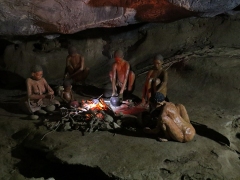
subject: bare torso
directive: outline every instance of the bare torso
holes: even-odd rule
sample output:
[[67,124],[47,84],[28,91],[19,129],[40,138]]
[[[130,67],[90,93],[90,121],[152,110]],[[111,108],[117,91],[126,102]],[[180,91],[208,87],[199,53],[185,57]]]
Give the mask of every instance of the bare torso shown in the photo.
[[67,78],[72,79],[76,82],[84,82],[87,77],[89,73],[89,68],[86,68],[85,66],[84,57],[79,54],[76,53],[70,56],[71,55],[69,55],[66,60],[66,68],[64,78]]
[[127,78],[129,70],[129,63],[127,61],[123,60],[119,63],[115,63],[114,65],[114,69],[115,67],[117,77],[117,81],[121,83],[121,84],[125,82],[123,81]]
[[[26,82],[27,88],[27,102],[29,103],[25,103],[22,105],[27,107],[25,108],[24,106],[24,111],[30,111],[27,113],[31,113],[37,111],[41,109],[41,107],[46,107],[46,106],[55,104],[60,105],[60,103],[56,100],[54,98],[54,92],[50,86],[48,84],[44,78],[42,78],[39,80],[35,80],[31,78],[27,78]],[[25,100],[22,101],[25,102]]]
[[69,73],[71,74],[78,70],[79,69],[84,68],[81,66],[83,66],[82,62],[83,60],[82,56],[78,54],[73,54],[75,55],[69,56],[67,58],[67,67],[69,67],[68,70]]
[[71,91],[70,92],[68,91],[63,91],[62,96],[61,96],[63,100],[67,103],[73,101],[73,95]]
[[52,94],[53,96],[54,92],[51,88],[47,83],[45,79],[43,78],[37,81],[30,78],[28,78],[27,81],[27,89],[28,97],[31,99],[37,99],[33,97],[35,96],[33,95],[41,95],[46,93],[51,94]]
[[160,119],[160,123],[162,123],[163,127],[167,132],[170,137],[176,141],[185,142],[192,140],[195,134],[195,130],[191,123],[189,122],[188,115],[183,115],[183,116],[188,118],[184,119],[181,115],[183,113],[187,113],[186,111],[184,112],[179,112],[179,110],[183,109],[176,106],[180,106],[185,107],[181,105],[176,105],[170,102],[166,102],[164,107],[163,108],[163,112],[161,115]]
[[[157,92],[161,92],[166,98],[167,94],[167,85],[168,77],[167,72],[163,69],[153,69],[148,72],[146,80],[144,86],[142,97],[142,104],[148,103],[150,96],[151,98],[151,94],[153,91],[153,93],[157,91]],[[154,80],[154,84],[153,82]]]

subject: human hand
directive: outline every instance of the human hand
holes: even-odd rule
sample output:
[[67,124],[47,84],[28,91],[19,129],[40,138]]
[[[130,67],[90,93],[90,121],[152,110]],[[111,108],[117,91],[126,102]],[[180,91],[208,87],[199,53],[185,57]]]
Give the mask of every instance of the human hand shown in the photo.
[[142,100],[141,104],[144,104],[142,105],[146,104],[146,102],[145,98],[142,98]]
[[121,92],[119,95],[119,99],[122,100],[123,100],[123,94]]
[[50,94],[47,94],[46,96],[45,94],[45,98],[50,99],[54,99],[54,95]]

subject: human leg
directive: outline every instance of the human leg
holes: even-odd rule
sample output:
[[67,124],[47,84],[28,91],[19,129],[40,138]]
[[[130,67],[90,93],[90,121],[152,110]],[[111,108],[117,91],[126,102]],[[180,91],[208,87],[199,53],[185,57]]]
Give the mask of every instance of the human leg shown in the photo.
[[[110,80],[112,84],[113,78],[113,71],[110,71],[109,74]],[[117,86],[115,85],[114,89],[115,87],[115,93],[117,93]],[[118,94],[114,94],[112,95],[116,95]]]
[[163,131],[166,137],[166,138],[170,139],[169,138],[179,142],[184,142],[184,135],[182,131],[178,125],[170,118],[167,116],[162,119],[162,125],[166,127],[162,129],[164,130]]
[[89,73],[89,68],[85,68],[85,69],[79,72],[72,77],[72,79],[76,82],[80,82],[84,84],[87,77]]
[[133,89],[133,87],[135,80],[135,75],[133,71],[131,71],[129,72],[128,81],[128,89],[127,89],[130,93]]

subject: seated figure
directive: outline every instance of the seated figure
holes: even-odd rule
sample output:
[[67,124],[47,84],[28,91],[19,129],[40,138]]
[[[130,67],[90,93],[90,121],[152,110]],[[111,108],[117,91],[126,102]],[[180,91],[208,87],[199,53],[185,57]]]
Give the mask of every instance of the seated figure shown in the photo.
[[69,55],[67,56],[66,63],[66,67],[65,69],[64,80],[67,79],[65,78],[73,80],[74,83],[78,83],[79,82],[84,84],[87,77],[89,73],[89,68],[85,67],[85,61],[83,56],[82,56],[78,53],[77,52],[76,48],[72,46],[70,46],[68,50]]
[[60,95],[62,100],[66,103],[70,103],[70,102],[74,101],[74,97],[72,91],[72,86],[70,82],[71,81],[64,81],[63,88],[64,88]]
[[41,66],[37,65],[35,65],[32,69],[31,77],[26,79],[27,93],[27,97],[22,99],[20,102],[20,106],[24,112],[28,114],[32,114],[40,110],[44,107],[48,110],[55,110],[55,105],[60,105],[59,101],[57,101],[54,97],[54,92],[47,82],[43,76],[43,71]]
[[142,105],[148,105],[151,94],[155,94],[157,92],[161,92],[165,97],[166,99],[167,93],[167,88],[168,74],[162,67],[163,62],[163,58],[161,55],[157,55],[154,59],[153,64],[154,62],[154,68],[148,72],[144,86],[142,96]]
[[[132,93],[134,83],[135,79],[135,75],[133,71],[130,70],[130,65],[127,61],[123,59],[124,55],[123,56],[123,51],[119,50],[118,50],[114,52],[114,56],[115,62],[112,67],[112,69],[109,74],[111,82],[112,82],[112,96],[118,96],[118,92],[119,94],[119,98],[123,99],[123,94],[126,89],[128,94]],[[119,93],[118,91],[119,88]]]
[[190,122],[188,114],[185,108],[182,104],[174,104],[171,102],[167,102],[163,99],[165,99],[164,95],[159,92],[156,92],[155,96],[151,98],[150,102],[153,108],[153,111],[158,111],[158,115],[157,124],[155,128],[151,129],[147,127],[143,130],[147,133],[154,134],[162,133],[163,135],[164,136],[159,138],[160,141],[165,141],[172,140],[180,142],[186,142],[190,141],[194,138],[195,134],[195,130],[191,123]]

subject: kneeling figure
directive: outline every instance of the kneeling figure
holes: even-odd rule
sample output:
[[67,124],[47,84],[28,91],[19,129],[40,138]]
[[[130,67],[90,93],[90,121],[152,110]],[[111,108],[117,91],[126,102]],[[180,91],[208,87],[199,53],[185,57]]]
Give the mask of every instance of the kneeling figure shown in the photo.
[[160,112],[158,118],[157,125],[153,130],[147,127],[143,130],[147,133],[153,134],[157,134],[161,132],[163,132],[163,138],[159,138],[160,141],[165,141],[172,140],[180,142],[186,142],[190,141],[194,138],[195,134],[196,133],[194,128],[190,122],[188,114],[184,105],[180,104],[175,104],[171,102],[167,102],[163,99],[165,99],[164,95],[159,92],[156,92],[155,96],[151,98],[150,102],[151,102],[152,107],[154,110],[152,111],[158,111]]

